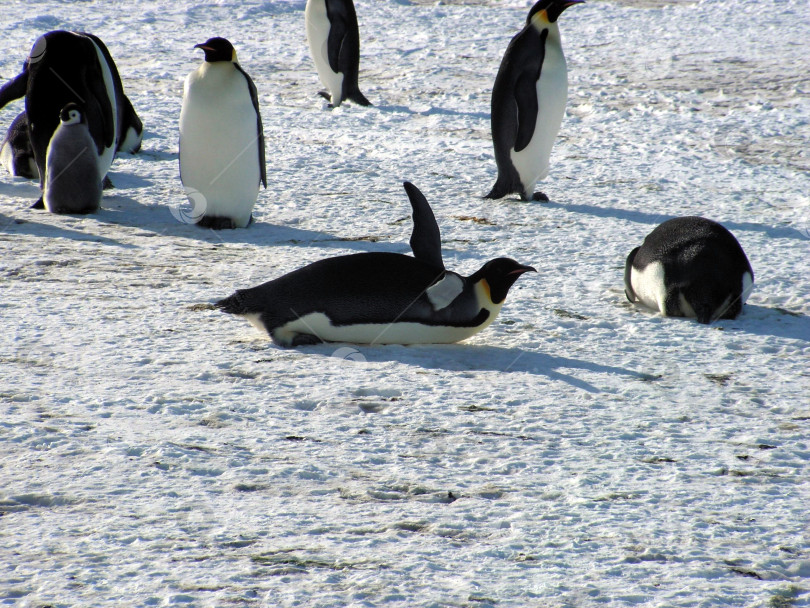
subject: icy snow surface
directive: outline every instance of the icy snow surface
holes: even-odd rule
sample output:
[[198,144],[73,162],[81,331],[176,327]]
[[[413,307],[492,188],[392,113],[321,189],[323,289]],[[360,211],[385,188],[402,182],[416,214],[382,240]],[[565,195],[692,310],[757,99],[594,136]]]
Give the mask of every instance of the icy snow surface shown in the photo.
[[[810,606],[810,200],[808,44],[810,13],[806,0],[667,2],[659,0],[592,1],[566,10],[560,21],[571,81],[568,108],[543,188],[553,202],[483,201],[496,176],[489,129],[489,98],[502,53],[525,19],[529,2],[356,0],[361,32],[361,89],[375,105],[327,110],[306,44],[303,0],[192,2],[2,0],[0,81],[15,76],[37,35],[58,28],[91,31],[106,41],[147,132],[142,153],[116,159],[100,213],[83,218],[28,210],[39,194],[34,183],[0,175],[0,319],[0,604],[27,606],[118,605],[373,607]],[[467,342],[449,346],[276,348],[245,321],[210,310],[210,302],[323,257],[361,251],[409,252],[410,212],[401,181],[412,180],[430,200],[442,230],[446,266],[468,275],[489,259],[505,254],[540,270],[519,279],[495,324]],[[187,211],[178,172],[178,122],[183,79],[203,58],[192,46],[216,34],[231,39],[258,88],[267,142],[268,178],[249,229],[213,233],[178,221]],[[756,287],[741,318],[708,325],[662,317],[627,303],[622,284],[624,258],[660,221],[691,213],[719,220],[738,237],[756,272]],[[23,107],[17,101],[0,111],[3,130]]]

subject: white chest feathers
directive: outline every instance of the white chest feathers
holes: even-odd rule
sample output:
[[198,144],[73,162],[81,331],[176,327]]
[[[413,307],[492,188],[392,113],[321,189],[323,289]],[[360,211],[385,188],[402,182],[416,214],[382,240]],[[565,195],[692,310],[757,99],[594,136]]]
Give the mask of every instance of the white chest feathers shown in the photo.
[[331,26],[327,13],[325,0],[308,0],[306,5],[305,14],[307,39],[320,81],[330,92],[333,105],[340,101],[344,76],[342,73],[333,71],[329,63],[328,43]]
[[[243,74],[230,62],[204,63],[186,78],[180,120],[180,169],[182,182],[197,211],[209,216],[231,217],[239,228],[247,225],[258,196],[261,172],[259,157],[259,138],[258,121],[248,83]],[[201,203],[204,209],[196,208]]]
[[567,66],[562,48],[558,26],[554,23],[547,26],[549,31],[545,44],[545,53],[540,75],[536,85],[538,111],[533,134],[530,142],[521,152],[511,151],[511,160],[520,177],[524,188],[529,192],[533,191],[537,181],[544,179],[548,175],[550,155],[564,116],[568,89]]

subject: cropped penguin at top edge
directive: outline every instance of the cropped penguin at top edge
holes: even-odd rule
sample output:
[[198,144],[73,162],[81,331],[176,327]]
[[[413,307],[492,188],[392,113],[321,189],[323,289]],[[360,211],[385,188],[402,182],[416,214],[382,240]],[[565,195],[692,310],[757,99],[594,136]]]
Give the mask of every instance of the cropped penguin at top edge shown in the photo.
[[[39,174],[40,184],[44,187],[47,149],[52,135],[60,123],[60,111],[70,103],[80,103],[84,108],[84,115],[97,152],[98,172],[104,180],[117,151],[129,147],[132,152],[140,142],[142,125],[129,100],[124,95],[120,77],[108,49],[100,39],[92,34],[56,30],[45,33],[36,40],[20,74],[0,88],[0,109],[13,100],[24,96],[29,138]],[[34,207],[45,207],[41,198]]]
[[630,302],[640,301],[646,307],[659,311],[662,316],[692,317],[705,324],[720,319],[733,319],[738,316],[753,287],[754,275],[751,265],[737,239],[724,227],[718,223],[702,217],[688,216],[667,220],[646,236],[642,245],[633,249],[627,257],[624,278],[626,296]]
[[60,123],[50,140],[46,157],[46,176],[43,192],[44,208],[53,213],[85,214],[97,211],[102,197],[102,180],[98,170],[98,160],[97,151],[87,123],[83,107],[71,102],[60,111]]
[[188,75],[185,81],[179,128],[180,132],[179,151],[180,176],[188,197],[194,206],[195,222],[202,227],[217,229],[247,227],[252,220],[252,212],[258,197],[260,185],[266,187],[265,142],[257,91],[252,79],[239,65],[234,47],[225,38],[215,37],[194,46],[204,51],[204,62]]
[[503,57],[493,88],[491,103],[491,128],[494,151],[498,172],[497,181],[485,198],[498,199],[513,193],[519,194],[522,200],[548,201],[548,197],[543,192],[533,192],[537,182],[547,176],[549,169],[549,158],[565,112],[568,85],[567,70],[557,21],[564,10],[585,0],[540,0],[530,9],[525,26],[510,42]]
[[451,343],[466,339],[484,329],[496,318],[512,285],[524,272],[536,270],[508,258],[497,258],[489,261],[468,278],[444,269],[439,229],[427,200],[413,184],[405,181],[404,185],[412,207],[414,224],[410,243],[414,256],[384,252],[361,253],[323,259],[253,288],[238,290],[231,296],[214,304],[224,312],[243,316],[258,329],[267,333],[277,345],[288,347],[325,342],[345,342],[363,344]]
[[320,81],[329,90],[320,92],[320,95],[329,100],[332,107],[338,107],[346,99],[363,106],[372,105],[360,91],[358,82],[359,74],[359,30],[355,8],[352,0],[307,0],[305,12],[307,39]]
[[32,179],[39,179],[39,173],[28,133],[28,123],[26,113],[23,111],[13,120],[5,136],[0,144],[0,163],[7,169],[11,176]]

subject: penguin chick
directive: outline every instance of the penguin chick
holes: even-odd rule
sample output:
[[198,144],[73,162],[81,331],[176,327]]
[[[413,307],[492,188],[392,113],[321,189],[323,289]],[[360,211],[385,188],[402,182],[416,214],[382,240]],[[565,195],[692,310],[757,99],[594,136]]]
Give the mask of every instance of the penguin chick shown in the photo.
[[98,210],[102,194],[102,177],[99,172],[97,148],[89,130],[83,107],[75,103],[69,103],[60,111],[60,121],[49,143],[46,154],[46,173],[43,194],[44,208],[53,213],[70,213],[81,214],[92,213]]

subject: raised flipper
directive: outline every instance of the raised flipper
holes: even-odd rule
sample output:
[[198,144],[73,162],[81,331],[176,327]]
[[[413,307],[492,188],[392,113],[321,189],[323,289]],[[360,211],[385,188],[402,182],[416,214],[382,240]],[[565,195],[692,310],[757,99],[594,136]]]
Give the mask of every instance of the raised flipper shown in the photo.
[[438,269],[444,269],[441,251],[441,242],[440,231],[431,208],[426,199],[419,189],[410,182],[404,182],[404,187],[409,198],[413,212],[413,229],[410,241],[410,245],[415,258],[430,264]]

